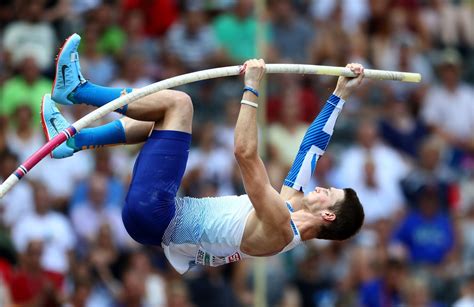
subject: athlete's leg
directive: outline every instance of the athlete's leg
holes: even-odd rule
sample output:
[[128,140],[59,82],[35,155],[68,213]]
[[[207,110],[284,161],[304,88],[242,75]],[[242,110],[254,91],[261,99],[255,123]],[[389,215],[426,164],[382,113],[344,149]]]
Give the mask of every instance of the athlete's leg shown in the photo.
[[160,112],[154,112],[149,104],[156,105],[153,101],[153,96],[139,102],[136,109],[129,108],[130,115],[138,118],[157,119],[152,132],[145,143],[135,163],[131,182],[122,213],[122,217],[125,227],[132,238],[143,244],[159,245],[166,230],[175,213],[175,198],[185,170],[190,147],[193,110],[191,100],[186,96],[180,95],[181,99],[166,99],[166,108]]
[[[130,107],[126,106],[116,111],[140,121],[150,121],[148,122],[141,122],[130,120],[115,121],[101,127],[84,129],[73,138],[61,145],[52,152],[53,158],[61,158],[68,157],[79,150],[88,149],[117,144],[142,142],[146,139],[155,123],[163,121],[164,129],[176,130],[190,132],[190,120],[186,121],[189,117],[190,99],[186,94],[176,91],[164,90],[135,101]],[[67,104],[83,103],[99,107],[131,91],[129,88],[109,88],[95,85],[85,80],[81,73],[79,56],[77,50],[81,38],[76,33],[67,39],[58,55],[56,65],[56,75],[52,91],[52,98],[54,102],[47,96],[43,99],[42,114],[42,120],[45,133],[49,140],[62,130],[70,125],[62,116],[54,103]]]
[[191,133],[193,110],[191,99],[187,94],[177,91],[167,90],[155,93],[140,99],[130,105],[127,111],[127,116],[115,122],[96,128],[86,128],[75,137],[69,144],[77,150],[96,147],[123,143],[130,144],[140,143],[145,141],[153,128],[161,130],[170,130],[181,131]]
[[[163,91],[140,99],[129,111],[132,117],[147,120],[145,121],[140,121],[125,117],[102,126],[91,128],[86,128],[81,131],[73,138],[62,144],[54,150],[51,154],[53,158],[63,158],[68,157],[81,150],[95,148],[109,145],[124,144],[133,144],[145,141],[153,128],[154,127],[164,129],[191,132],[192,112],[192,106],[191,99],[185,93],[174,91]],[[43,99],[41,110],[41,117],[44,131],[48,140],[54,137],[61,131],[68,127],[70,124],[62,115],[57,108],[55,102],[51,99],[49,95],[45,95]]]
[[[95,106],[100,107],[119,97],[133,91],[129,88],[112,88],[96,85],[88,81],[83,77],[81,72],[79,55],[77,51],[80,41],[80,36],[76,34],[72,34],[66,41],[58,54],[56,65],[56,74],[52,90],[51,98],[58,103],[66,105],[77,104],[82,103]],[[165,129],[185,131],[190,132],[190,123],[186,121],[189,112],[190,98],[182,92],[170,90],[164,90],[139,99],[129,106],[125,106],[115,111],[137,120],[156,122],[164,119],[166,114]],[[176,112],[179,108],[180,112]]]
[[172,90],[164,90],[144,97],[129,105],[126,116],[136,120],[154,122],[157,130],[170,130],[181,131],[191,133],[192,127],[193,108],[191,99],[186,93]]
[[97,148],[104,146],[122,144],[135,144],[145,142],[154,126],[153,122],[138,121],[127,117],[124,117],[102,126],[91,128],[85,128],[67,143],[69,147],[75,148],[75,151]]
[[[56,60],[56,65],[55,78],[53,84],[51,95],[53,100],[59,104],[70,105],[77,103],[85,103],[99,107],[131,91],[129,88],[107,88],[95,85],[87,81],[83,76],[81,72],[79,54],[77,50],[81,39],[79,35],[73,34],[65,41],[58,54]],[[116,111],[123,113],[126,111],[126,107]]]
[[[159,245],[166,229],[175,213],[174,199],[181,182],[185,169],[190,146],[193,110],[192,103],[189,97],[183,93],[167,91],[169,92],[148,96],[137,102],[137,108],[128,110],[132,116],[156,121],[139,121],[126,117],[103,126],[92,128],[86,128],[73,139],[74,146],[88,144],[134,143],[146,141],[135,163],[131,184],[127,196],[122,215],[125,227],[131,236],[140,243]],[[42,117],[46,132],[58,133],[69,125],[47,94],[43,100]]]
[[288,174],[283,184],[300,191],[307,185],[315,169],[317,161],[324,153],[328,145],[331,138],[336,120],[344,104],[345,101],[334,95],[331,95],[321,111],[308,129],[301,143],[298,153]]
[[[132,104],[117,111],[133,119],[123,119],[101,127],[93,128],[89,130],[84,129],[71,143],[77,150],[80,144],[84,148],[91,146],[110,144],[112,139],[114,143],[137,142],[147,139],[135,163],[131,182],[122,214],[125,227],[131,236],[140,243],[158,245],[175,212],[174,200],[185,169],[190,146],[193,110],[191,99],[184,93],[166,90],[141,98]],[[101,87],[88,82],[81,75],[77,47],[81,39],[76,35],[68,39],[58,57],[55,80],[52,93],[53,99],[62,104],[85,103],[100,107],[130,90],[131,89],[117,89]],[[150,127],[154,128],[152,132],[148,137]],[[49,120],[42,120],[48,126]],[[49,116],[54,119],[60,117]]]
[[136,144],[141,143],[146,141],[151,132],[155,125],[155,122],[148,122],[135,120],[127,117],[120,118],[120,123],[121,123],[125,132],[125,138],[126,144]]

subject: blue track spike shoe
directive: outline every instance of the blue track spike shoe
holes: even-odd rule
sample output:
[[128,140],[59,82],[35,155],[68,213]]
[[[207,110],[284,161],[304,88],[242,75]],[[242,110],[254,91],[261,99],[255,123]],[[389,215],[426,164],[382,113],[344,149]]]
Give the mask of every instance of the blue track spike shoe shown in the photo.
[[[63,130],[70,126],[69,122],[65,119],[56,106],[55,102],[51,99],[51,95],[47,94],[43,96],[41,108],[41,121],[44,132],[48,141],[55,137],[57,135]],[[59,159],[69,157],[73,155],[76,150],[68,145],[68,140],[54,149],[50,154],[51,158]]]
[[74,102],[69,98],[73,91],[81,84],[87,82],[81,73],[78,50],[77,51],[81,38],[78,34],[72,34],[65,42],[61,48],[56,58],[56,72],[52,90],[52,99],[59,104],[68,105],[74,104]]

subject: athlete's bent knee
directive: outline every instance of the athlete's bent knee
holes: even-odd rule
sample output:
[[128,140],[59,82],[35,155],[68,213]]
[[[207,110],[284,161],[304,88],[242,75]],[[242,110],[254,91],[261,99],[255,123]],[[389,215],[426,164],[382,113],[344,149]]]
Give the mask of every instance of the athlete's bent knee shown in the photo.
[[193,106],[191,97],[187,94],[183,92],[177,91],[175,97],[174,96],[176,108],[178,108],[180,112],[184,115],[192,117],[193,115]]
[[186,93],[180,92],[176,92],[176,94],[173,98],[173,105],[167,114],[168,121],[165,119],[164,129],[176,130],[180,130],[188,132],[191,132],[192,127],[193,111],[193,106],[191,98]]

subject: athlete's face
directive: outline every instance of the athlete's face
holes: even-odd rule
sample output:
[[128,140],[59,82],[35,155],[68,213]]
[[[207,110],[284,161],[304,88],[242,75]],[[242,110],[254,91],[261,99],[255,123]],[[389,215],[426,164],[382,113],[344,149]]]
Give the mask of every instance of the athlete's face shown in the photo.
[[344,196],[344,190],[335,188],[326,188],[316,187],[314,191],[310,192],[306,197],[306,204],[309,210],[313,213],[315,213],[320,210],[326,209],[330,207],[339,201],[343,200]]

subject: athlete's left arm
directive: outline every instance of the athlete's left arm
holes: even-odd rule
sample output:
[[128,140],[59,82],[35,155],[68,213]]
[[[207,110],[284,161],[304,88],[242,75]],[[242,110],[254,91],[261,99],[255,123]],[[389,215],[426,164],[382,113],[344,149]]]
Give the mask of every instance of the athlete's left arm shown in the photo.
[[246,62],[245,85],[252,89],[244,92],[241,107],[236,125],[234,136],[234,153],[239,166],[246,191],[256,212],[257,217],[264,225],[273,229],[278,229],[279,226],[286,223],[289,225],[290,215],[281,196],[271,185],[263,162],[258,153],[257,114],[257,107],[258,102],[257,97],[259,85],[264,73],[264,64],[263,60],[249,60]]
[[359,76],[354,78],[339,77],[336,87],[333,93],[329,98],[321,111],[308,129],[301,143],[298,153],[286,178],[280,193],[283,198],[291,203],[297,203],[303,196],[303,189],[308,183],[315,169],[317,161],[324,153],[328,145],[333,132],[336,121],[346,100],[352,92],[361,82],[363,78],[363,66],[359,64],[349,64],[346,66]]

